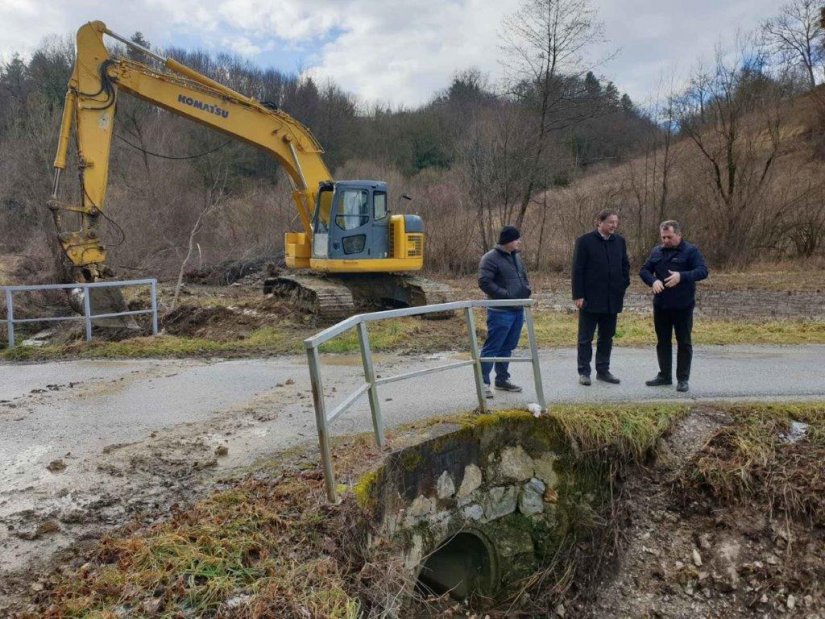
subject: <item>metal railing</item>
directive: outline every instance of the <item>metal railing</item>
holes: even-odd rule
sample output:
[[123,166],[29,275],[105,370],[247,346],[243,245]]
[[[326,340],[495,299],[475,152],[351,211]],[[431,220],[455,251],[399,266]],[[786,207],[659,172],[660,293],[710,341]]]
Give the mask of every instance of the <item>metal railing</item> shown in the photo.
[[[536,396],[542,411],[546,410],[532,311],[533,299],[519,300],[485,300],[456,302],[355,315],[331,327],[304,341],[308,360],[321,457],[324,470],[327,497],[332,502],[336,502],[336,487],[331,455],[328,426],[364,393],[368,394],[375,439],[379,448],[384,446],[384,424],[378,394],[379,385],[455,368],[473,365],[478,408],[481,413],[487,412],[481,366],[481,362],[532,362]],[[368,334],[367,323],[394,318],[458,311],[464,311],[470,346],[471,359],[392,376],[377,378],[373,364]],[[321,374],[319,346],[353,328],[357,329],[365,382],[343,400],[327,415]],[[530,351],[530,357],[481,357],[476,336],[473,308],[513,307],[524,306]]]
[[[141,280],[111,281],[104,282],[61,284],[1,286],[5,294],[6,306],[6,319],[8,335],[8,348],[13,348],[15,344],[15,324],[80,320],[85,321],[85,340],[92,340],[92,321],[96,319],[138,315],[143,314],[152,314],[152,335],[158,335],[157,284],[157,279],[143,279]],[[19,319],[14,318],[13,294],[17,292],[69,289],[83,289],[83,316],[42,317]],[[148,285],[151,291],[151,309],[97,314],[92,314],[89,289],[96,288],[139,286]]]

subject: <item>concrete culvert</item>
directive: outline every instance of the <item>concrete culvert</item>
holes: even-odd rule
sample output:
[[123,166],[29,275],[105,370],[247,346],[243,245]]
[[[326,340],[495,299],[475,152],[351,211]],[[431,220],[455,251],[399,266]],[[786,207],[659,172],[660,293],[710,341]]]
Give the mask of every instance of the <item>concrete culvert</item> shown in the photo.
[[497,565],[494,548],[483,535],[473,532],[461,532],[447,539],[425,560],[418,575],[417,586],[423,593],[441,595],[446,593],[459,600],[477,597],[491,597],[495,592],[495,584],[498,580]]

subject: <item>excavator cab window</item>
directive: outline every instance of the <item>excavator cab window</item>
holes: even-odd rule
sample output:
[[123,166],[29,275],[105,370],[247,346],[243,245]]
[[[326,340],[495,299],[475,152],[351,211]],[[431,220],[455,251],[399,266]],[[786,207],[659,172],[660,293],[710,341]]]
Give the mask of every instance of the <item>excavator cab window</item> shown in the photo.
[[387,202],[387,193],[375,191],[373,195],[374,211],[374,220],[378,221],[384,219],[388,215]]
[[347,189],[342,192],[336,217],[336,223],[338,227],[346,231],[358,228],[368,223],[370,219],[369,196],[369,192],[364,189]]
[[317,201],[316,211],[314,215],[314,224],[313,228],[315,233],[324,233],[328,232],[330,219],[330,215],[334,193],[334,189],[332,185],[326,186],[322,185],[319,189]]

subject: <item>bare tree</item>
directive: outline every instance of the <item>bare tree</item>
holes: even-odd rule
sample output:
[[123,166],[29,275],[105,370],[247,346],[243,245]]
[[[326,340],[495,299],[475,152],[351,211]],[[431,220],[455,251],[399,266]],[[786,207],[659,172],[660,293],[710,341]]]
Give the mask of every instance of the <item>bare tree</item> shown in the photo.
[[744,42],[736,59],[730,61],[721,50],[717,50],[714,68],[707,72],[699,71],[694,74],[691,85],[679,103],[679,126],[696,148],[704,164],[702,168],[705,177],[697,189],[706,191],[702,221],[713,240],[719,262],[726,263],[748,259],[745,252],[755,228],[755,218],[759,203],[769,185],[780,152],[781,98],[777,85],[759,71],[761,64],[754,56],[753,47]]
[[208,215],[222,206],[225,196],[225,191],[228,171],[225,167],[222,177],[216,178],[212,186],[205,192],[203,207],[189,232],[187,250],[179,269],[173,299],[171,304],[170,311],[176,308],[179,298],[186,267],[197,245],[195,240],[198,234],[201,230],[205,219]]
[[634,245],[633,251],[636,256],[643,256],[649,247],[657,238],[656,224],[668,218],[671,175],[677,162],[676,151],[673,147],[677,126],[674,94],[672,84],[665,98],[654,103],[648,114],[656,122],[648,128],[642,146],[641,155],[632,159],[625,165],[626,171],[625,183],[632,197],[634,211],[632,221],[635,226]]
[[821,0],[792,0],[780,8],[779,15],[766,21],[762,27],[763,36],[771,51],[788,67],[800,66],[804,69],[809,86],[813,89],[822,73],[822,62],[825,57],[823,34],[820,11],[822,5]]
[[[497,229],[503,224],[512,222],[520,209],[522,195],[521,190],[528,178],[530,162],[526,146],[529,142],[529,123],[525,123],[524,112],[519,107],[508,103],[503,103],[477,112],[469,127],[466,138],[459,143],[457,150],[458,167],[462,171],[470,200],[477,214],[476,218],[482,251],[487,251],[495,242]],[[515,220],[520,227],[523,217]]]
[[534,138],[530,148],[526,181],[521,194],[515,224],[521,226],[534,191],[541,176],[540,170],[549,135],[580,120],[584,110],[570,103],[577,98],[578,83],[571,76],[583,75],[583,51],[589,45],[602,38],[602,26],[588,0],[525,0],[517,12],[504,21],[504,50],[510,59],[508,63],[519,88],[527,93],[523,98],[532,105],[536,114],[534,122]]

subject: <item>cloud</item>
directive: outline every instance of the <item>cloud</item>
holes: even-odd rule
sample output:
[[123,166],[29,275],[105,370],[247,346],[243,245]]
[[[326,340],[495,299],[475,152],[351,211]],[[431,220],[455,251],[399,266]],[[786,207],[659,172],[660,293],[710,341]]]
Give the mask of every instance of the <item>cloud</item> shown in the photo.
[[[449,85],[453,74],[474,67],[495,81],[503,75],[500,32],[503,19],[519,8],[520,0],[213,0],[142,0],[102,3],[97,0],[4,0],[0,5],[0,60],[7,62],[15,51],[28,56],[46,36],[66,36],[88,20],[100,19],[115,31],[127,37],[139,30],[156,47],[174,46],[240,54],[260,64],[288,71],[299,67],[320,81],[330,79],[365,102],[379,102],[409,106],[422,104]],[[732,43],[737,29],[750,30],[778,11],[776,0],[640,0],[592,0],[604,24],[607,43],[592,50],[593,59],[620,48],[620,54],[597,69],[637,102],[645,101],[674,71],[686,73],[700,58],[711,59],[717,42]]]

